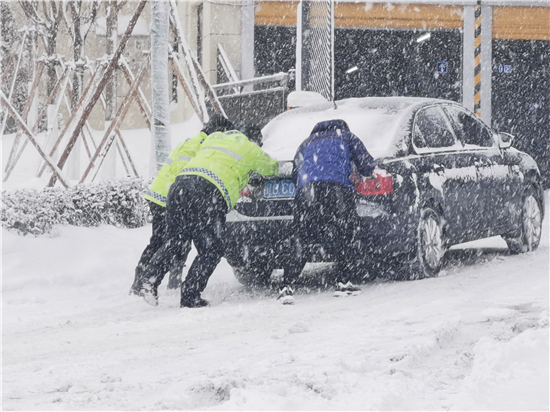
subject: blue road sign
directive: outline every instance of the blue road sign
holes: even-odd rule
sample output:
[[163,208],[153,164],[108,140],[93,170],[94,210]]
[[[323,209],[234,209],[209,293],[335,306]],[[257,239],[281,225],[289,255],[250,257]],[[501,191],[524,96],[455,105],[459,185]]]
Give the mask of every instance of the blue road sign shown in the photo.
[[498,73],[500,74],[504,73],[505,74],[511,74],[512,70],[512,66],[511,65],[499,64],[497,68]]

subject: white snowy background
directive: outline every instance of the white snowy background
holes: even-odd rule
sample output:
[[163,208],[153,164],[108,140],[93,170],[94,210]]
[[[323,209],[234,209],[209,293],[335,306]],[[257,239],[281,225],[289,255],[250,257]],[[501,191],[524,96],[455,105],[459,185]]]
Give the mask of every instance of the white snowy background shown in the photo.
[[[363,285],[360,297],[332,298],[332,290],[321,287],[298,288],[295,306],[282,306],[270,290],[251,291],[238,283],[225,259],[220,263],[203,294],[212,306],[198,309],[179,309],[179,292],[167,290],[163,282],[159,307],[151,307],[139,298],[128,295],[136,263],[151,234],[150,225],[137,229],[121,229],[110,226],[91,228],[65,226],[57,228],[54,236],[23,237],[2,228],[2,410],[549,410],[549,258],[548,191],[542,242],[537,251],[521,255],[510,255],[504,241],[498,237],[456,246],[449,251],[446,267],[437,278],[403,282],[377,280]],[[148,131],[131,131],[124,134],[140,173],[148,174]],[[2,188],[43,187],[46,183],[32,178],[38,163],[30,155]],[[196,123],[173,126],[173,143],[199,129]],[[4,136],[2,143],[4,164],[14,136]],[[330,267],[310,266],[309,277]]]

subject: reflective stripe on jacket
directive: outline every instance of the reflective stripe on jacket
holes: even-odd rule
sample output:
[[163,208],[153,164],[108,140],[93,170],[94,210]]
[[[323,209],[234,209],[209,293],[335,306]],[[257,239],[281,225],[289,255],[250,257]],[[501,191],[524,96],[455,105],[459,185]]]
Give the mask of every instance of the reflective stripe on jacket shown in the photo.
[[166,198],[170,187],[181,170],[195,155],[199,149],[202,142],[207,136],[205,133],[201,132],[200,133],[180,143],[171,153],[159,171],[156,177],[153,181],[145,198],[166,208]]
[[235,205],[240,196],[240,191],[245,187],[249,180],[249,172],[255,172],[265,176],[277,174],[279,170],[277,161],[266,154],[259,146],[252,142],[243,134],[238,131],[234,130],[223,133],[219,132],[213,133],[205,139],[196,155],[181,171],[180,175],[200,175],[216,185],[224,197],[230,209]]

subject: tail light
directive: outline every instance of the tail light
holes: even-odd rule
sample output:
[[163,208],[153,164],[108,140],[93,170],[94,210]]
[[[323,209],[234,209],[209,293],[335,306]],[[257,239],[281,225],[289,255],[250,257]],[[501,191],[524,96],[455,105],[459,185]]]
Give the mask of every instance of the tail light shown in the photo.
[[246,197],[251,197],[252,195],[251,191],[248,185],[247,185],[240,191],[240,195]]
[[376,173],[371,177],[365,177],[358,179],[355,183],[355,191],[363,195],[388,195],[394,193],[393,180],[392,176],[384,172],[382,173]]

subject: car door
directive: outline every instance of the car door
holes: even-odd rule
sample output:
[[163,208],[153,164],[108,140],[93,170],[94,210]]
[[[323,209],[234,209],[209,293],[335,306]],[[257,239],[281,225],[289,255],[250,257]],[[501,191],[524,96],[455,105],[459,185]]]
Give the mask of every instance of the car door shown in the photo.
[[434,190],[440,192],[447,225],[447,236],[451,242],[457,242],[463,240],[467,233],[478,224],[478,212],[480,205],[478,195],[480,191],[477,179],[477,174],[474,164],[464,152],[462,144],[457,140],[448,118],[439,105],[434,105],[420,110],[416,113],[413,125],[412,143],[415,150],[420,156],[418,162],[418,169],[426,185],[427,196],[435,196]]
[[479,201],[484,205],[478,210],[482,211],[479,221],[479,229],[486,236],[500,233],[500,229],[506,226],[513,210],[513,188],[518,186],[520,177],[518,168],[512,168],[505,162],[497,143],[494,132],[488,127],[475,115],[456,105],[447,105],[445,110],[449,116],[457,137],[464,144],[464,151],[470,162],[473,162],[476,168],[480,185]]

